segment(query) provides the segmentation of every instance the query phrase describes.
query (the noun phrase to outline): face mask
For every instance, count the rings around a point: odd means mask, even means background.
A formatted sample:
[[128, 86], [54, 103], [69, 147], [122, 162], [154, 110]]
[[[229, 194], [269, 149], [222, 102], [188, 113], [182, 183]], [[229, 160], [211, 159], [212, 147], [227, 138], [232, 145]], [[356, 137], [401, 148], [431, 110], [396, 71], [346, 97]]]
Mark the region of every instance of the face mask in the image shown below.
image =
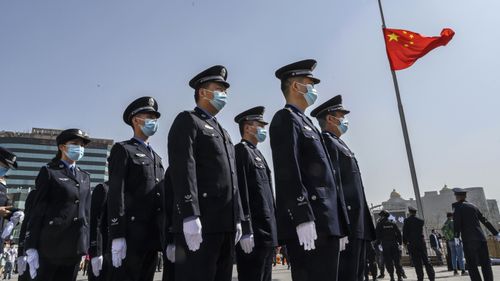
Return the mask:
[[4, 177], [9, 170], [9, 168], [1, 166], [0, 167], [0, 177]]
[[143, 119], [144, 121], [144, 125], [141, 126], [141, 130], [144, 134], [145, 135], [149, 137], [155, 134], [158, 128], [158, 120], [156, 119]]
[[313, 84], [302, 84], [297, 82], [298, 84], [306, 87], [307, 88], [307, 92], [304, 93], [299, 91], [299, 93], [303, 94], [306, 101], [309, 106], [310, 106], [315, 103], [316, 99], [317, 101], [318, 95], [317, 91], [314, 87]]
[[84, 155], [84, 147], [79, 145], [70, 144], [65, 146], [67, 146], [67, 151], [64, 151], [65, 155], [70, 159], [74, 161], [79, 161]]
[[259, 143], [264, 142], [267, 136], [267, 131], [266, 129], [261, 127], [257, 127], [257, 130], [255, 134], [256, 138]]
[[345, 117], [341, 118], [333, 117], [338, 120], [339, 120], [340, 123], [337, 126], [337, 127], [342, 135], [346, 133], [348, 129], [349, 123], [348, 119]]
[[[227, 94], [226, 92], [218, 91], [214, 91], [206, 90], [213, 93], [213, 98], [208, 100], [219, 112], [226, 104], [227, 102]], [[205, 99], [209, 99], [207, 98], [205, 97]]]

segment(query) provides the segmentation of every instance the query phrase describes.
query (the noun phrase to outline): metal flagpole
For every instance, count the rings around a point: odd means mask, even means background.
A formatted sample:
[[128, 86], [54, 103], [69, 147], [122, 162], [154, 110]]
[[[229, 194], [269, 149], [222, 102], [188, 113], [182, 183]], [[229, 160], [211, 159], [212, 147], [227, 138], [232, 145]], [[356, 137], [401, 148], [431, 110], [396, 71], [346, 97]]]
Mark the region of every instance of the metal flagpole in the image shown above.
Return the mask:
[[[398, 107], [402, 129], [404, 137], [405, 145], [409, 164], [413, 186], [414, 191], [417, 203], [418, 213], [421, 218], [424, 219], [424, 214], [423, 209], [417, 177], [411, 146], [403, 107], [400, 95], [400, 92], [397, 77], [395, 72], [391, 67], [391, 72], [394, 85], [395, 91]], [[379, 9], [382, 21], [382, 28], [386, 28], [385, 20], [381, 3], [381, 0], [378, 0]], [[385, 36], [384, 41], [385, 43]]]

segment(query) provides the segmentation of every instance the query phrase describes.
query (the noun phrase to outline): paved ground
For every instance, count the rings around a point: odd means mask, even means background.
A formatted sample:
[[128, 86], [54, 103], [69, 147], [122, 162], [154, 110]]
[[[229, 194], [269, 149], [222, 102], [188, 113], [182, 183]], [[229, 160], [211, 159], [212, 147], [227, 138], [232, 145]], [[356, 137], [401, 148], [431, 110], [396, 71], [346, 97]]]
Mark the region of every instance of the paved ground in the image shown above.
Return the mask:
[[[436, 270], [437, 278], [440, 281], [452, 280], [455, 281], [467, 281], [471, 279], [467, 276], [464, 277], [460, 276], [454, 277], [452, 272], [448, 272], [445, 267], [436, 267], [435, 270]], [[291, 281], [290, 272], [286, 267], [280, 266], [276, 266], [273, 271], [273, 281]], [[408, 281], [417, 281], [414, 269], [409, 267], [407, 269], [405, 266], [405, 271], [409, 278], [404, 280]], [[493, 266], [494, 277], [500, 278], [500, 266]], [[161, 281], [161, 274], [157, 274], [155, 281]], [[233, 281], [237, 281], [237, 275], [235, 270]], [[85, 276], [78, 279], [80, 281], [86, 280]], [[389, 280], [389, 278], [386, 278], [378, 280]]]

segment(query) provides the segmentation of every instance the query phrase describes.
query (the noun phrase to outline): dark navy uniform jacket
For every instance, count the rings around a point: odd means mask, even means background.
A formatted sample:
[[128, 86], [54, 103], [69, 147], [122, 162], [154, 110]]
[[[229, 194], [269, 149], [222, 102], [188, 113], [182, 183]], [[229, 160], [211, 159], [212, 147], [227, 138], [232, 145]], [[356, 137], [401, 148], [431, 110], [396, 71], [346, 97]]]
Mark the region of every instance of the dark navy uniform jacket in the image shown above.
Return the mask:
[[400, 245], [402, 244], [402, 236], [400, 231], [398, 227], [395, 223], [391, 221], [386, 218], [382, 218], [377, 224], [376, 229], [376, 235], [378, 242], [387, 243], [396, 243]]
[[243, 212], [246, 217], [250, 217], [251, 221], [242, 222], [243, 234], [250, 234], [253, 230], [255, 244], [258, 246], [277, 246], [277, 236], [275, 210], [275, 204], [271, 179], [271, 172], [264, 157], [255, 145], [245, 140], [243, 140], [235, 146], [236, 156], [236, 162], [238, 174], [238, 185], [242, 200]]
[[100, 256], [104, 254], [108, 249], [108, 242], [107, 211], [107, 207], [108, 185], [105, 183], [101, 184], [98, 184], [94, 189], [92, 193], [90, 219], [90, 245], [89, 254], [91, 258]]
[[270, 126], [270, 133], [276, 185], [276, 195], [278, 230], [278, 239], [290, 239], [296, 237], [296, 226], [304, 222], [315, 221], [316, 229], [318, 235], [344, 236], [348, 234], [348, 218], [342, 191], [336, 182], [334, 169], [331, 163], [329, 155], [321, 134], [315, 127], [310, 119], [293, 106], [288, 105], [275, 114]]
[[424, 234], [423, 235], [424, 220], [419, 218], [414, 215], [411, 215], [404, 220], [403, 231], [403, 241], [405, 244], [409, 244], [414, 246], [418, 246], [425, 247]]
[[36, 191], [27, 227], [25, 243], [25, 249], [37, 249], [40, 257], [49, 259], [55, 262], [59, 261], [77, 259], [86, 254], [89, 247], [89, 229], [91, 194], [90, 185], [90, 175], [76, 166], [74, 173], [61, 161], [55, 160], [42, 167], [35, 181]]
[[164, 176], [164, 169], [159, 154], [147, 148], [145, 144], [132, 137], [132, 140], [116, 143], [112, 148], [109, 159], [108, 204], [108, 223], [110, 240], [117, 238], [126, 238], [127, 248], [139, 251], [160, 250], [164, 249], [165, 238], [164, 227], [164, 198], [162, 181]]
[[488, 221], [474, 204], [464, 201], [466, 202], [456, 202], [452, 204], [452, 205], [454, 211], [453, 216], [455, 237], [459, 239], [461, 235], [463, 242], [472, 241], [486, 241], [486, 239], [483, 230], [481, 229], [480, 222], [494, 235], [498, 235], [498, 232], [492, 224]]
[[336, 169], [339, 177], [348, 213], [350, 224], [350, 237], [371, 241], [375, 240], [375, 229], [366, 199], [360, 171], [358, 164], [353, 152], [349, 148], [342, 140], [332, 133], [324, 131], [323, 134], [326, 146], [331, 157], [333, 165]]
[[18, 254], [19, 256], [23, 256], [25, 253], [25, 240], [27, 225], [31, 216], [32, 212], [34, 198], [36, 193], [36, 189], [32, 189], [29, 193], [26, 199], [24, 212], [25, 216], [23, 221], [21, 224], [19, 235]]
[[237, 225], [243, 218], [238, 187], [234, 147], [229, 135], [214, 119], [201, 109], [197, 107], [192, 111], [185, 111], [180, 113], [174, 121], [168, 136], [168, 150], [174, 198], [173, 207], [173, 232], [182, 233], [183, 220], [190, 217], [199, 216], [201, 221], [203, 233], [211, 233], [234, 232]]

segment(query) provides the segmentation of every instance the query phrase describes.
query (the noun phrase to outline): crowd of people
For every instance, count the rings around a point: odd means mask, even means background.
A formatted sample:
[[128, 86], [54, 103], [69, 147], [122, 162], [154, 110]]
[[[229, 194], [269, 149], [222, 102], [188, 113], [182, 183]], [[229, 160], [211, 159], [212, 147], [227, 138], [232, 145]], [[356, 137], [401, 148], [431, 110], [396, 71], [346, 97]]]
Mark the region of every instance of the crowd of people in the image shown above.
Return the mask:
[[[276, 258], [276, 247], [281, 246], [280, 255], [290, 268], [293, 281], [364, 280], [368, 271], [373, 273], [375, 257], [381, 257], [391, 280], [404, 278], [405, 274], [400, 262], [402, 244], [408, 249], [419, 280], [423, 280], [423, 265], [430, 280], [434, 280], [434, 271], [428, 260], [423, 233], [424, 222], [416, 216], [418, 210], [410, 209], [402, 232], [383, 210], [375, 228], [367, 202], [356, 156], [342, 138], [350, 126], [346, 115], [351, 112], [343, 106], [341, 96], [337, 95], [312, 110], [310, 116], [319, 122], [319, 130], [305, 111], [317, 100], [319, 79], [313, 75], [317, 61], [310, 59], [292, 63], [278, 69], [275, 74], [281, 83], [281, 89], [286, 105], [276, 113], [269, 124], [264, 118], [264, 106], [253, 107], [235, 116], [234, 120], [239, 126], [241, 141], [235, 144], [216, 116], [228, 103], [227, 68], [218, 64], [199, 73], [190, 80], [189, 85], [194, 91], [195, 109], [178, 113], [168, 133], [168, 166], [148, 143], [157, 131], [161, 114], [157, 101], [152, 97], [141, 97], [133, 101], [123, 112], [123, 120], [132, 130], [132, 138], [113, 145], [108, 160], [109, 180], [98, 185], [91, 191], [90, 174], [78, 165], [92, 139], [80, 129], [65, 129], [56, 138], [57, 152], [54, 158], [41, 168], [35, 182], [35, 189], [28, 194], [24, 211], [13, 208], [6, 196], [6, 172], [18, 166], [15, 154], [0, 147], [1, 214], [6, 222], [2, 238], [7, 240], [14, 226], [21, 223], [17, 264], [20, 280], [75, 281], [83, 258], [89, 280], [152, 281], [158, 266], [158, 252], [163, 256], [163, 281], [231, 281], [234, 260], [240, 281], [270, 281]], [[466, 201], [464, 191], [456, 189], [457, 201], [453, 207], [453, 240], [455, 244], [463, 242], [471, 279], [478, 280], [477, 265], [481, 265], [485, 280], [493, 280], [485, 241], [479, 222], [485, 224], [495, 235], [499, 234], [484, 218], [476, 207]], [[257, 146], [268, 138], [268, 124], [273, 165], [273, 170]]]

